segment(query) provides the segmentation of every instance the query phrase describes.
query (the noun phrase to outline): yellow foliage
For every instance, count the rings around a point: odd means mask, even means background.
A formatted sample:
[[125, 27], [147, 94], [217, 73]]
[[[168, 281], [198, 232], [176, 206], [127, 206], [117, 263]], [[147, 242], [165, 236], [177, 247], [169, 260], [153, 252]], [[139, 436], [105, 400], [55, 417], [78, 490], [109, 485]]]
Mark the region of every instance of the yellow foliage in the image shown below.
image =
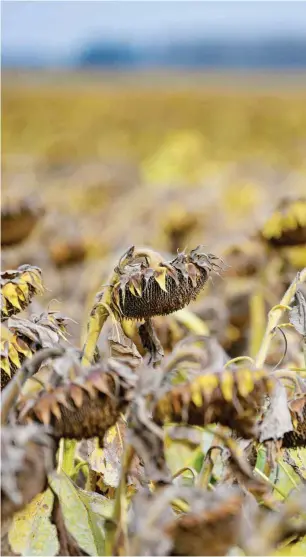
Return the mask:
[[47, 491], [38, 495], [21, 511], [14, 515], [13, 522], [9, 534], [9, 542], [14, 552], [23, 556], [51, 556], [57, 554], [59, 547], [55, 525], [51, 524], [50, 519], [54, 497], [52, 492], [49, 488]]

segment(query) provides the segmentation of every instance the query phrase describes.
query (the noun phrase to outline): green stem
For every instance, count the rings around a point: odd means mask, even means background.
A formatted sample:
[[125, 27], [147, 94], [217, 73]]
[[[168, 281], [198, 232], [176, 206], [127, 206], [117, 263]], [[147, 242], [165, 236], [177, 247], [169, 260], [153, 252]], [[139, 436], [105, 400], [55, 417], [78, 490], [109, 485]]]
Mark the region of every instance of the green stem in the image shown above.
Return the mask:
[[112, 520], [106, 538], [107, 555], [116, 555], [116, 546], [120, 537], [121, 532], [123, 535], [123, 547], [121, 548], [123, 551], [122, 555], [128, 555], [128, 552], [125, 551], [127, 542], [126, 522], [125, 518], [126, 512], [126, 479], [134, 454], [134, 449], [130, 444], [126, 448], [122, 457], [122, 466], [120, 480], [119, 484], [116, 490], [116, 493], [114, 509]]
[[219, 438], [217, 434], [218, 430], [218, 426], [217, 425], [215, 434], [212, 440], [211, 445], [209, 450], [206, 454], [199, 474], [197, 478], [196, 485], [202, 488], [207, 489], [210, 482], [213, 469], [215, 464], [216, 452], [222, 450], [221, 447], [217, 446], [218, 440]]
[[61, 469], [70, 477], [72, 477], [75, 471], [74, 462], [75, 451], [77, 442], [76, 440], [68, 439], [61, 439], [62, 446], [61, 461]]
[[103, 326], [109, 314], [105, 306], [98, 302], [92, 309], [88, 323], [86, 338], [83, 349], [82, 364], [84, 365], [88, 365], [92, 364], [98, 340]]
[[286, 494], [276, 485], [260, 470], [256, 468], [254, 470], [265, 482], [266, 483], [274, 489], [285, 499], [286, 499]]
[[266, 321], [265, 310], [265, 299], [263, 293], [259, 290], [253, 294], [250, 299], [250, 319], [251, 323], [250, 332], [249, 351], [252, 357], [255, 357], [260, 347], [261, 340], [264, 333]]

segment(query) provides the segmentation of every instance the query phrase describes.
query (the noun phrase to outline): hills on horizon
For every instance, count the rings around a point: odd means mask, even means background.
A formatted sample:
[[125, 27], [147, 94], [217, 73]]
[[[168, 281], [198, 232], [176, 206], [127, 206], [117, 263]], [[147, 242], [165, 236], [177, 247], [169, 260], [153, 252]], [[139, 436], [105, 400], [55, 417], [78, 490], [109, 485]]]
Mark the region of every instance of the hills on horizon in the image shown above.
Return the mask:
[[291, 69], [301, 69], [306, 68], [306, 38], [281, 37], [277, 38], [252, 40], [240, 39], [208, 39], [196, 38], [192, 40], [178, 40], [171, 42], [155, 43], [144, 45], [118, 41], [100, 41], [90, 42], [79, 49], [75, 49], [67, 55], [60, 58], [40, 52], [2, 52], [2, 68], [46, 68], [59, 67], [68, 68], [135, 69], [144, 69], [152, 67], [239, 69]]

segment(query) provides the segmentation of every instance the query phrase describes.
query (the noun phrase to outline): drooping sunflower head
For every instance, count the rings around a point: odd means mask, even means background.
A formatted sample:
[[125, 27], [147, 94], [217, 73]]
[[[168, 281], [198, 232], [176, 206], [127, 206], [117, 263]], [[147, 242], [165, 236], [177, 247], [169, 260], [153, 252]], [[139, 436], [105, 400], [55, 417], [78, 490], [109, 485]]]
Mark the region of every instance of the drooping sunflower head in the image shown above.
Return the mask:
[[20, 200], [14, 199], [9, 200], [5, 199], [1, 209], [1, 245], [3, 248], [7, 248], [21, 244], [29, 237], [40, 219], [44, 214], [44, 209], [38, 200], [32, 197], [28, 197]]
[[43, 293], [44, 289], [41, 274], [41, 270], [37, 267], [29, 265], [22, 265], [16, 270], [10, 270], [2, 272], [0, 277], [1, 287], [1, 318], [3, 321], [25, 309], [31, 301], [34, 295]]
[[284, 198], [281, 201], [275, 211], [266, 222], [261, 232], [263, 239], [271, 245], [275, 247], [296, 246], [302, 245], [306, 243], [306, 198], [293, 199]]
[[158, 253], [143, 249], [137, 249], [133, 246], [124, 254], [115, 270], [118, 274], [118, 280], [112, 291], [112, 300], [122, 316], [129, 319], [145, 319], [160, 315], [166, 315], [182, 309], [195, 299], [203, 288], [212, 271], [217, 271], [222, 268], [217, 257], [212, 254], [206, 254], [201, 251], [201, 245], [189, 252], [180, 252], [172, 261], [165, 261]]

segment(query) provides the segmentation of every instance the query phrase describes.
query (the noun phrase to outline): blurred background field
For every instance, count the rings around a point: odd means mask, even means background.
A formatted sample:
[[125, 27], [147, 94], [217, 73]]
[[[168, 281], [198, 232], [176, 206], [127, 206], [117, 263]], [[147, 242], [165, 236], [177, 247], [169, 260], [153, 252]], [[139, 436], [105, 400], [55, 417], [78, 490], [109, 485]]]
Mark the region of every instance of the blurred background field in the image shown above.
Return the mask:
[[[295, 272], [305, 264], [305, 235], [275, 248], [270, 236], [281, 237], [284, 215], [285, 227], [300, 229], [305, 218], [305, 204], [298, 209], [299, 218], [285, 206], [266, 230], [265, 225], [283, 197], [300, 198], [305, 195], [306, 171], [306, 114], [305, 43], [297, 59], [294, 53], [284, 57], [285, 66], [265, 60], [255, 68], [246, 57], [243, 70], [231, 59], [229, 64], [213, 61], [194, 64], [192, 60], [180, 67], [179, 63], [130, 65], [115, 58], [81, 65], [53, 62], [35, 64], [35, 60], [6, 58], [2, 81], [2, 268], [12, 268], [28, 263], [41, 267], [47, 290], [43, 303], [55, 299], [51, 305], [84, 326], [96, 292], [100, 290], [119, 255], [133, 244], [147, 245], [166, 254], [203, 244], [207, 250], [223, 257], [230, 266], [222, 279], [211, 285], [192, 309], [206, 322], [232, 356], [256, 351], [263, 325], [253, 307], [262, 305], [264, 312], [276, 302]], [[250, 325], [251, 319], [257, 323], [256, 335]], [[208, 52], [201, 41], [199, 49]]]

